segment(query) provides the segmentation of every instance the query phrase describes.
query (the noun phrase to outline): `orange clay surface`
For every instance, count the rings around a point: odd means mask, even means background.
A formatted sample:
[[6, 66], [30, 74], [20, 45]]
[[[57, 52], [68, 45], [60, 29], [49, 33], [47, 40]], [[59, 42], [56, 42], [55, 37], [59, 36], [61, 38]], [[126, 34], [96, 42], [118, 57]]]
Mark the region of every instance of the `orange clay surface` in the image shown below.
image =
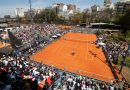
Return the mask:
[[0, 48], [7, 47], [5, 46], [9, 46], [11, 45], [6, 43], [4, 47], [4, 45], [1, 41], [0, 44]]
[[[57, 68], [71, 72], [78, 74], [79, 74], [90, 77], [100, 80], [104, 81], [109, 82], [112, 80], [115, 80], [113, 75], [111, 71], [109, 66], [107, 65], [106, 60], [104, 53], [103, 53], [101, 48], [96, 48], [96, 45], [93, 43], [92, 42], [96, 40], [96, 35], [92, 34], [88, 34], [74, 33], [69, 33], [65, 35], [58, 40], [54, 42], [48, 46], [46, 48], [39, 51], [38, 52], [31, 56], [31, 59], [45, 64], [51, 66], [53, 66]], [[74, 55], [71, 54], [74, 53]]]
[[65, 29], [69, 29], [76, 28], [76, 26], [71, 26], [63, 25], [59, 25], [60, 28]]

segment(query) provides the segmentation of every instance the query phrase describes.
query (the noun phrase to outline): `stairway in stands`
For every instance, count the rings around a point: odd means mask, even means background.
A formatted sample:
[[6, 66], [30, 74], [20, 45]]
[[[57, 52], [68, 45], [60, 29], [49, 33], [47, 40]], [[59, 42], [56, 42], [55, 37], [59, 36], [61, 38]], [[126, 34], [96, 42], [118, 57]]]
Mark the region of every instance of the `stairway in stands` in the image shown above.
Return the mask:
[[63, 72], [61, 71], [59, 71], [59, 78], [50, 86], [48, 90], [58, 90], [58, 87], [61, 85], [60, 80], [61, 82], [61, 77]]

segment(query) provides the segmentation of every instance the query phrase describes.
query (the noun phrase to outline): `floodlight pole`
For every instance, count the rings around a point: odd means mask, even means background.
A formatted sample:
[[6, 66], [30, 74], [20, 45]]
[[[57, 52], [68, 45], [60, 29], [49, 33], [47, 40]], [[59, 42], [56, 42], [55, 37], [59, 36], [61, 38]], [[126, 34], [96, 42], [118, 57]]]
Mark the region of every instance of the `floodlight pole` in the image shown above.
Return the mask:
[[17, 16], [17, 21], [18, 25], [17, 23], [18, 27], [20, 27], [20, 23], [19, 16], [19, 8], [16, 8]]
[[30, 9], [29, 7], [30, 11], [29, 9], [30, 13], [29, 12], [30, 15], [30, 19], [32, 24], [33, 22], [32, 11], [32, 4], [31, 0], [29, 0]]
[[121, 65], [121, 67], [119, 71], [119, 74], [121, 74], [123, 67], [123, 65]]
[[121, 61], [121, 67], [119, 71], [119, 74], [121, 74], [123, 68], [126, 64], [125, 59]]
[[29, 0], [30, 9], [31, 11], [31, 0]]

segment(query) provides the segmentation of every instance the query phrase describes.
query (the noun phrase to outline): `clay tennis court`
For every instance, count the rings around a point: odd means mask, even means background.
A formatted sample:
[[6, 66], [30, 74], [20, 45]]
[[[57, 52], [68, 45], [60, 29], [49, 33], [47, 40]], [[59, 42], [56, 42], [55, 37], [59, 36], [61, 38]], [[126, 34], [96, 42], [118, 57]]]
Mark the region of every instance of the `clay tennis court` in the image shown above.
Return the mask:
[[[90, 77], [100, 80], [104, 81], [109, 82], [112, 80], [114, 80], [114, 77], [112, 73], [110, 68], [109, 67], [106, 62], [106, 57], [105, 59], [104, 53], [103, 53], [101, 48], [96, 48], [96, 45], [93, 43], [96, 39], [96, 35], [92, 34], [88, 34], [74, 33], [69, 33], [65, 35], [58, 40], [54, 42], [48, 46], [46, 48], [39, 51], [32, 56], [31, 55], [31, 59], [37, 61], [41, 63], [41, 62], [47, 65], [56, 67], [57, 68], [71, 72], [79, 74]], [[73, 53], [75, 54], [72, 54]]]
[[63, 25], [59, 25], [60, 28], [65, 29], [70, 29], [78, 27], [76, 26], [71, 26]]
[[10, 46], [10, 44], [6, 43], [2, 44], [4, 43], [0, 42], [0, 48], [7, 47], [5, 46]]

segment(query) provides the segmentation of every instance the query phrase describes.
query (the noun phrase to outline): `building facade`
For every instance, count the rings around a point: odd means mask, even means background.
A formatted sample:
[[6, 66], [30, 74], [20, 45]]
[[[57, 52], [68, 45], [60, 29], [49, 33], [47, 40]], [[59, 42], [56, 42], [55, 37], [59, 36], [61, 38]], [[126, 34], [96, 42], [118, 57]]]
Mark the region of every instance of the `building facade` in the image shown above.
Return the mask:
[[129, 8], [130, 10], [130, 1], [127, 1], [123, 2], [117, 2], [116, 5], [116, 13], [119, 14], [125, 14], [126, 13]]
[[112, 0], [104, 0], [104, 6], [107, 6], [112, 4]]
[[76, 5], [72, 4], [68, 4], [67, 6], [68, 10], [76, 10]]
[[75, 13], [74, 12], [76, 9], [76, 5], [72, 4], [64, 5], [66, 4], [60, 3], [56, 3], [58, 4], [54, 3], [52, 6], [52, 8], [55, 8], [57, 13], [59, 16], [64, 16], [62, 17], [68, 18], [70, 14], [71, 15]]
[[20, 17], [24, 17], [24, 12], [26, 11], [22, 8], [16, 8], [15, 13], [15, 15]]

